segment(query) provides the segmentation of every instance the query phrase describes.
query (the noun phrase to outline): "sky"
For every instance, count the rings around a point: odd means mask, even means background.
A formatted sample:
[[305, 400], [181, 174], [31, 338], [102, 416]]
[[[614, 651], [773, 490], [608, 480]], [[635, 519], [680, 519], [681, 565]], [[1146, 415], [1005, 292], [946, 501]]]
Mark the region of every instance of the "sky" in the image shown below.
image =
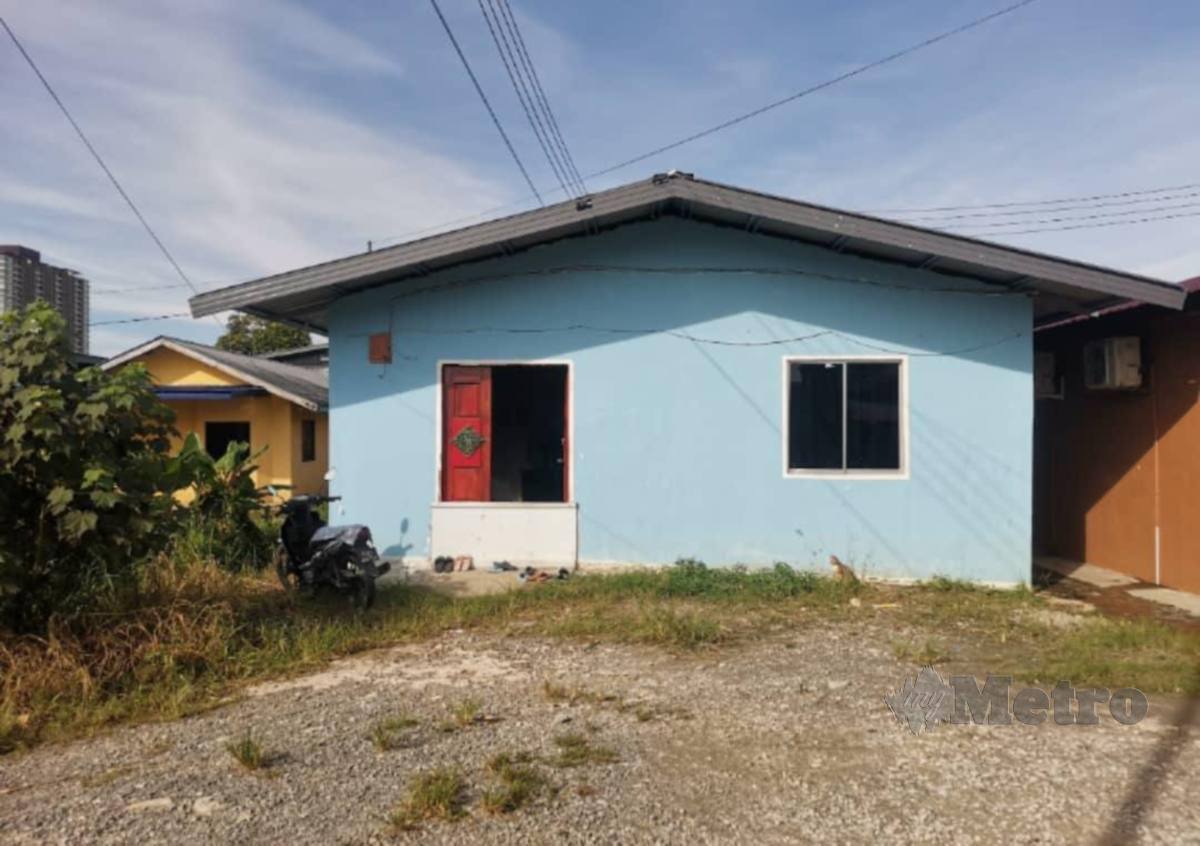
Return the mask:
[[[189, 277], [204, 291], [393, 243], [489, 210], [503, 215], [536, 205], [426, 0], [171, 0], [0, 0], [3, 15]], [[674, 168], [708, 179], [849, 209], [869, 210], [1024, 201], [1200, 184], [1200, 5], [1190, 0], [1041, 0], [977, 29], [688, 145], [586, 183], [594, 191]], [[601, 3], [510, 0], [571, 153], [585, 176], [1006, 6], [1010, 0], [803, 0], [611, 0]], [[0, 37], [0, 243], [21, 243], [91, 279], [93, 323], [186, 312], [189, 292], [137, 222], [10, 42]], [[1152, 223], [1019, 235], [1024, 226], [982, 230], [993, 240], [1175, 281], [1200, 274], [1200, 216]], [[561, 198], [488, 34], [477, 0], [440, 0], [444, 12], [525, 165], [549, 202]], [[212, 342], [221, 331], [220, 320], [185, 318], [92, 326], [92, 353], [110, 355], [160, 333]], [[1144, 204], [1200, 211], [1185, 190]], [[954, 223], [992, 223], [1015, 219], [1000, 217]]]

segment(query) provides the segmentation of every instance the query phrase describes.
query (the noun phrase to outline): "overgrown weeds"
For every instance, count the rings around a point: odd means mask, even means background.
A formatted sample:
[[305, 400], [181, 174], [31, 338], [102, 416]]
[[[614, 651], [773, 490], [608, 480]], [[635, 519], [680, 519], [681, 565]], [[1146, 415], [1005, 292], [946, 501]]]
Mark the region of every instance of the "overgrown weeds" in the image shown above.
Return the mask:
[[[456, 629], [656, 645], [675, 650], [706, 650], [738, 643], [772, 629], [800, 630], [809, 625], [876, 619], [919, 645], [927, 640], [954, 658], [953, 668], [1012, 674], [1026, 680], [1069, 678], [1072, 682], [1110, 687], [1135, 686], [1147, 692], [1200, 690], [1200, 634], [1153, 622], [1131, 623], [1100, 617], [1069, 629], [1049, 628], [1023, 611], [1045, 603], [1032, 592], [987, 590], [947, 581], [908, 589], [846, 584], [781, 567], [744, 573], [705, 568], [692, 561], [675, 568], [578, 577], [524, 591], [473, 597], [451, 597], [403, 584], [381, 585], [376, 607], [366, 615], [348, 614], [342, 604], [288, 596], [265, 574], [229, 572], [210, 562], [163, 558], [144, 568], [137, 589], [90, 613], [54, 620], [45, 636], [0, 635], [0, 752], [85, 733], [130, 720], [171, 719], [208, 708], [249, 682], [301, 672], [368, 648], [431, 638]], [[450, 714], [446, 725], [455, 731], [476, 718], [464, 704], [460, 714]], [[546, 696], [581, 697], [583, 693], [547, 687]]]

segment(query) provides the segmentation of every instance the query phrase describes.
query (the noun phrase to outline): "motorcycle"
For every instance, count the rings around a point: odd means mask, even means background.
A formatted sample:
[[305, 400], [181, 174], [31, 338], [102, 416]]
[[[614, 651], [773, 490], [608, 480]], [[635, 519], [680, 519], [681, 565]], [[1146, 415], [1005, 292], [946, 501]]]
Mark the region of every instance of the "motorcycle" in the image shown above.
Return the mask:
[[374, 545], [369, 528], [363, 525], [328, 526], [314, 510], [321, 504], [339, 501], [340, 497], [313, 495], [296, 495], [284, 502], [279, 509], [284, 518], [275, 557], [275, 566], [278, 577], [286, 590], [306, 589], [312, 591], [327, 586], [349, 595], [354, 607], [366, 610], [374, 601], [376, 579], [390, 571], [390, 565], [380, 557]]

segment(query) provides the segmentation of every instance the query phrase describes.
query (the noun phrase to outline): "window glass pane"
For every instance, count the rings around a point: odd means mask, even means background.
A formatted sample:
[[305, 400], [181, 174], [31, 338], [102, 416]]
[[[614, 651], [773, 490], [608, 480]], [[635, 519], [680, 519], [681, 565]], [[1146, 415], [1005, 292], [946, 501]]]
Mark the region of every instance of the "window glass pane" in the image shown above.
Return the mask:
[[301, 437], [301, 462], [309, 462], [315, 460], [316, 446], [315, 420], [302, 420]]
[[210, 456], [217, 460], [223, 457], [232, 442], [250, 443], [250, 422], [206, 422], [205, 427], [205, 447]]
[[793, 363], [790, 368], [788, 452], [788, 467], [792, 469], [843, 469], [842, 436], [842, 365], [821, 363]]
[[847, 469], [883, 469], [894, 470], [900, 468], [899, 389], [899, 363], [852, 363], [847, 365], [846, 442]]

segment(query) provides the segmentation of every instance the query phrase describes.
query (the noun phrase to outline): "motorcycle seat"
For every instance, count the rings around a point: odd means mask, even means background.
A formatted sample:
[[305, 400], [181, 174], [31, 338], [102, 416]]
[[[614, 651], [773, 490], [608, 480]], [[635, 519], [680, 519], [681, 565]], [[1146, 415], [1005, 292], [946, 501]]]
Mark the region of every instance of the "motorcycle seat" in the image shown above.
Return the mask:
[[323, 543], [342, 538], [348, 542], [352, 542], [362, 527], [360, 525], [338, 526], [331, 526], [327, 525], [317, 529], [312, 536], [311, 543]]

